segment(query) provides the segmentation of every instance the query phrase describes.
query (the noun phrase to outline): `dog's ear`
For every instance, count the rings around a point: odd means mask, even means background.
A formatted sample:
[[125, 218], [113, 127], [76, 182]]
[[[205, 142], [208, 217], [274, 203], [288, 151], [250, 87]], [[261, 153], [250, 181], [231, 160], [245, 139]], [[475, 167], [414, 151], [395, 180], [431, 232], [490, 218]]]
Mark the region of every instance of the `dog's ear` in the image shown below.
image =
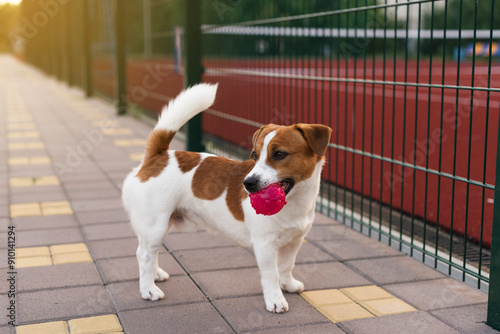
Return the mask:
[[314, 153], [320, 156], [324, 156], [331, 137], [332, 129], [328, 126], [317, 124], [296, 124], [295, 127], [302, 135]]
[[255, 148], [255, 144], [258, 138], [262, 132], [268, 125], [265, 125], [263, 126], [255, 132], [252, 138], [252, 147]]

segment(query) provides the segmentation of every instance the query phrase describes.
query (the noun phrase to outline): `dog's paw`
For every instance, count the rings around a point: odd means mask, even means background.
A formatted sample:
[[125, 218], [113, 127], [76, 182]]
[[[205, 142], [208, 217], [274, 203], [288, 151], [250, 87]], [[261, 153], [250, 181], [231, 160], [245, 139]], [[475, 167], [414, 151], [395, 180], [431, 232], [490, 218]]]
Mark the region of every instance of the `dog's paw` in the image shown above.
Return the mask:
[[162, 269], [161, 268], [157, 268], [154, 278], [155, 281], [164, 281], [168, 279], [169, 278], [169, 274]]
[[301, 282], [295, 279], [292, 278], [283, 283], [281, 283], [281, 289], [290, 293], [299, 293], [303, 291], [304, 291], [304, 284]]
[[288, 311], [289, 309], [288, 303], [284, 297], [281, 297], [270, 300], [266, 300], [266, 310], [272, 313], [283, 313]]
[[142, 298], [148, 300], [156, 301], [157, 300], [163, 299], [165, 296], [162, 290], [155, 285], [153, 285], [148, 289], [141, 290]]

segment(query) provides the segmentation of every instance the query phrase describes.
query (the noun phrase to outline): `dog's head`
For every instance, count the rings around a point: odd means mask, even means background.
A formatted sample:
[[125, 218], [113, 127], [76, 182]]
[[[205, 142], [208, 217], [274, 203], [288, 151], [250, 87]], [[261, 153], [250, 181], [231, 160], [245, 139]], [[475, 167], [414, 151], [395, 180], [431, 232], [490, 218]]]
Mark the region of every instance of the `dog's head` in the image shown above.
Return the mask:
[[245, 178], [243, 183], [246, 190], [250, 193], [259, 191], [274, 183], [279, 183], [287, 195], [297, 183], [308, 179], [312, 176], [317, 164], [323, 160], [327, 146], [330, 140], [332, 130], [327, 126], [316, 124], [297, 124], [290, 126], [281, 126], [270, 124], [262, 127], [253, 134], [253, 146], [251, 154], [251, 158], [256, 161], [255, 166]]

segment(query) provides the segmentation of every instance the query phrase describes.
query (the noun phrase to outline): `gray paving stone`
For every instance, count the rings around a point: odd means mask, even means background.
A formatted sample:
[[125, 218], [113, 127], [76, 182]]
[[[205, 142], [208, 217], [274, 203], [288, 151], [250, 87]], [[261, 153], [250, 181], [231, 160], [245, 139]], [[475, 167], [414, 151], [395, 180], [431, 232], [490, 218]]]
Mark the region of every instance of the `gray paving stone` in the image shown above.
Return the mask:
[[114, 313], [112, 306], [104, 286], [87, 286], [85, 287], [77, 287], [48, 290], [33, 292], [22, 292], [18, 294], [18, 324], [23, 324], [29, 322], [45, 322], [55, 319], [65, 318], [69, 319], [87, 316]]
[[379, 317], [369, 318], [338, 323], [338, 326], [348, 333], [365, 334], [381, 333], [388, 334], [428, 334], [432, 333], [447, 334], [458, 334], [459, 332], [448, 326], [425, 312], [420, 311]]
[[443, 278], [441, 279], [401, 284], [388, 285], [384, 286], [386, 290], [403, 299], [417, 308], [423, 310], [434, 310], [444, 308], [462, 306], [487, 302], [487, 295], [479, 290], [470, 287], [465, 284], [450, 278]]
[[121, 193], [117, 190], [113, 188], [114, 189], [99, 190], [95, 190], [73, 191], [67, 191], [67, 197], [71, 200], [83, 200], [100, 198], [104, 199], [112, 197], [116, 197], [121, 195]]
[[66, 194], [61, 190], [49, 191], [45, 193], [39, 193], [19, 194], [11, 195], [10, 200], [12, 204], [25, 203], [35, 202], [52, 201], [63, 201], [67, 200]]
[[166, 235], [165, 242], [167, 248], [171, 251], [208, 248], [228, 246], [234, 246], [238, 245], [236, 242], [221, 233], [216, 234], [208, 232], [189, 232], [185, 233], [170, 233]]
[[313, 224], [312, 228], [306, 236], [306, 240], [317, 241], [326, 241], [350, 238], [354, 239], [361, 238], [362, 241], [364, 237], [359, 233], [343, 225], [339, 224], [331, 224], [317, 225]]
[[[0, 334], [15, 334], [15, 327], [6, 326], [2, 326], [1, 328], [0, 326]], [[3, 317], [3, 319], [8, 319], [4, 317]]]
[[336, 261], [336, 259], [331, 256], [314, 245], [310, 242], [304, 242], [301, 247], [297, 255], [296, 264], [305, 263], [317, 262], [330, 261]]
[[78, 225], [73, 215], [54, 215], [52, 216], [42, 216], [24, 217], [20, 217], [12, 218], [12, 224], [16, 226], [16, 231], [33, 230], [52, 229], [56, 228], [73, 227], [77, 227]]
[[126, 238], [135, 237], [135, 234], [130, 224], [128, 223], [112, 223], [108, 224], [90, 225], [82, 227], [83, 232], [86, 236], [86, 240], [91, 241], [97, 240], [114, 239]]
[[298, 325], [290, 327], [286, 325], [279, 326], [279, 328], [273, 329], [269, 329], [259, 330], [248, 332], [255, 334], [341, 334], [346, 333], [338, 327], [332, 323], [321, 323], [323, 324], [309, 325]]
[[87, 212], [79, 212], [75, 214], [79, 222], [83, 225], [88, 225], [105, 223], [124, 222], [128, 222], [129, 220], [128, 216], [122, 207], [118, 209], [108, 210], [91, 211]]
[[354, 238], [347, 237], [340, 239], [325, 241], [317, 241], [317, 244], [321, 246], [331, 254], [340, 260], [347, 260], [360, 259], [373, 258], [387, 256], [397, 256], [403, 254], [398, 251], [377, 241], [364, 236], [360, 234], [360, 235]]
[[373, 280], [379, 284], [386, 284], [408, 282], [423, 280], [435, 279], [444, 277], [444, 275], [429, 267], [407, 256], [400, 256], [396, 257], [380, 258], [374, 259], [349, 261], [346, 263], [355, 268], [365, 276]]
[[96, 199], [88, 200], [73, 200], [70, 202], [74, 212], [78, 212], [97, 211], [105, 209], [115, 209], [122, 208], [122, 202], [120, 197], [116, 197], [114, 198], [104, 199], [94, 200]]
[[47, 266], [37, 267], [21, 268], [17, 269], [18, 275], [18, 291], [20, 292], [30, 290], [52, 289], [55, 288], [102, 284], [102, 281], [94, 263], [72, 263], [70, 264], [66, 264]]
[[44, 246], [58, 244], [74, 243], [83, 242], [81, 234], [78, 228], [74, 227], [68, 228], [62, 228], [42, 230], [32, 230], [22, 231], [16, 234], [17, 240], [16, 247], [23, 247]]
[[[135, 256], [138, 245], [138, 241], [135, 237], [133, 238], [128, 238], [112, 240], [91, 241], [87, 243], [92, 255], [94, 260], [103, 259], [122, 257], [128, 257]], [[161, 248], [159, 253], [166, 253], [165, 249]]]
[[372, 283], [342, 264], [337, 262], [326, 262], [324, 263], [316, 263], [300, 264], [296, 265], [293, 271], [295, 278], [303, 282], [306, 290], [312, 290], [338, 288], [368, 285]]
[[217, 334], [234, 333], [231, 329], [215, 309], [208, 302], [185, 305], [162, 307], [142, 310], [126, 311], [117, 313], [125, 333], [130, 333], [153, 334], [164, 333]]
[[499, 332], [486, 325], [487, 311], [487, 304], [479, 304], [481, 305], [468, 306], [432, 311], [431, 314], [447, 324], [463, 333], [474, 334], [495, 334]]
[[224, 317], [237, 332], [241, 332], [269, 328], [274, 328], [280, 326], [286, 326], [302, 324], [325, 322], [329, 322], [325, 317], [298, 295], [293, 295], [287, 294], [286, 297], [290, 308], [288, 312], [280, 314], [274, 314], [267, 311], [263, 297], [258, 296], [223, 299], [214, 301], [214, 303]]
[[[139, 270], [136, 256], [132, 257], [116, 258], [110, 259], [98, 260], [97, 263], [99, 269], [103, 275], [105, 282], [108, 283], [131, 280], [139, 280]], [[177, 275], [185, 275], [184, 271], [170, 254], [164, 253], [159, 254], [159, 266], [172, 276]]]
[[175, 251], [175, 254], [181, 263], [191, 272], [204, 271], [222, 269], [228, 269], [249, 267], [253, 267], [257, 265], [255, 259], [248, 251], [241, 247], [238, 246], [234, 247], [227, 247], [192, 250]]
[[184, 304], [207, 301], [205, 297], [188, 276], [172, 276], [167, 281], [155, 283], [165, 294], [165, 298], [158, 301], [142, 300], [139, 288], [139, 281], [117, 283], [109, 284], [107, 287], [114, 305], [118, 311], [141, 309], [163, 306]]
[[212, 298], [221, 298], [237, 296], [261, 295], [262, 291], [259, 272], [257, 268], [250, 268], [248, 269], [241, 269], [223, 270], [208, 272], [201, 272], [192, 274], [193, 278], [205, 293]]

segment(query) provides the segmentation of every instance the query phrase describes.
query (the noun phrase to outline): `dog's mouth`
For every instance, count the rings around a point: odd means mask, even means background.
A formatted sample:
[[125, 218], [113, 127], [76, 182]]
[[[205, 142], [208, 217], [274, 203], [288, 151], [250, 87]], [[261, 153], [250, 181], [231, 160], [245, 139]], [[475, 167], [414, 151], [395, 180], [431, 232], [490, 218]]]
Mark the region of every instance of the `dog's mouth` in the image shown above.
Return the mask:
[[286, 179], [282, 181], [281, 180], [280, 185], [285, 193], [286, 196], [291, 190], [294, 187], [295, 181], [291, 179]]

